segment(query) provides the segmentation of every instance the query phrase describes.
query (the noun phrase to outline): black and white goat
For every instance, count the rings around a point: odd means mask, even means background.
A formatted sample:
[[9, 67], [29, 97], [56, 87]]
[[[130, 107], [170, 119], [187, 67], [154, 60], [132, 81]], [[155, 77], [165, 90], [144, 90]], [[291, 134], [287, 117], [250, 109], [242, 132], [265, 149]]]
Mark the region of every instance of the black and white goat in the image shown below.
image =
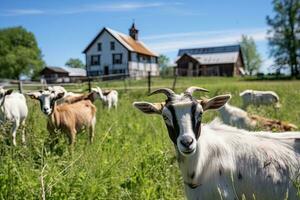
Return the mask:
[[150, 114], [155, 113], [163, 116], [170, 138], [174, 144], [180, 169], [184, 180], [186, 193], [188, 199], [202, 199], [206, 200], [225, 199], [253, 199], [253, 195], [257, 199], [284, 199], [287, 195], [289, 199], [298, 199], [297, 194], [297, 190], [293, 185], [293, 180], [299, 175], [300, 161], [300, 132], [279, 133], [275, 134], [268, 132], [250, 132], [225, 125], [219, 122], [215, 122], [205, 125], [201, 125], [202, 116], [205, 111], [212, 109], [217, 109], [221, 107], [230, 99], [230, 95], [220, 95], [207, 100], [197, 100], [192, 95], [194, 91], [208, 91], [204, 89], [196, 87], [190, 87], [182, 94], [175, 94], [171, 89], [158, 89], [151, 94], [163, 93], [168, 97], [166, 101], [162, 103], [134, 102], [134, 106], [145, 113]]

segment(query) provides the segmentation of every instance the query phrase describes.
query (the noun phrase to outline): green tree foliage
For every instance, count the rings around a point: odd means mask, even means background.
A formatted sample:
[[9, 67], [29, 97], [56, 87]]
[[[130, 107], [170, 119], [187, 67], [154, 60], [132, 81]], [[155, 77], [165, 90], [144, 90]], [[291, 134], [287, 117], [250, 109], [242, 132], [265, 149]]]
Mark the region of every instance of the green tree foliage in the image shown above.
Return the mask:
[[169, 64], [170, 59], [165, 55], [161, 54], [162, 55], [159, 55], [158, 59], [158, 63], [160, 68], [160, 72], [162, 76], [165, 76], [167, 72], [168, 69], [167, 68]]
[[262, 60], [260, 54], [258, 53], [256, 45], [254, 39], [245, 35], [242, 35], [242, 38], [240, 43], [243, 55], [243, 58], [246, 70], [252, 75], [255, 70], [257, 72], [261, 66], [262, 62]]
[[269, 33], [270, 35], [269, 40], [269, 44], [271, 48], [271, 55], [274, 56], [276, 64], [278, 68], [289, 66], [291, 70], [291, 75], [295, 76], [299, 74], [300, 62], [300, 0], [273, 0], [273, 9], [275, 14], [273, 17], [267, 16], [267, 23], [270, 27]]
[[26, 75], [32, 77], [37, 76], [39, 72], [42, 68], [44, 64], [42, 57], [41, 51], [38, 47], [37, 41], [36, 40], [34, 34], [28, 31], [22, 27], [14, 27], [8, 28], [0, 29], [0, 78], [6, 78], [19, 79], [21, 75]]
[[70, 58], [65, 64], [66, 66], [74, 68], [85, 68], [85, 66], [81, 60], [77, 58]]

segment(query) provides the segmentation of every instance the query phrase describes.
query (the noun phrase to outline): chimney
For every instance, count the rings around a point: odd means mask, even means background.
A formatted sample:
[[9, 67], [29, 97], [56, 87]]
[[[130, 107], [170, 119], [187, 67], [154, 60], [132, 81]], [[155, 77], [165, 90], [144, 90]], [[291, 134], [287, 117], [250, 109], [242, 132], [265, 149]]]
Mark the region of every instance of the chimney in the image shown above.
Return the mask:
[[138, 31], [135, 27], [135, 24], [134, 21], [130, 29], [129, 30], [129, 34], [134, 40], [138, 40]]

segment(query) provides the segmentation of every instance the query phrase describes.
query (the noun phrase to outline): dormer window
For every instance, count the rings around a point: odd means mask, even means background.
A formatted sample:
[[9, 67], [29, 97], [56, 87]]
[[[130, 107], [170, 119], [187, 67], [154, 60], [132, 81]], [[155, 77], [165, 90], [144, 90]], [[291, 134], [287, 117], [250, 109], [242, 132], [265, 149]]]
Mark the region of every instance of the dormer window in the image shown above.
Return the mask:
[[98, 43], [97, 45], [98, 49], [98, 51], [102, 51], [102, 43]]
[[110, 42], [110, 48], [111, 50], [115, 50], [115, 42]]

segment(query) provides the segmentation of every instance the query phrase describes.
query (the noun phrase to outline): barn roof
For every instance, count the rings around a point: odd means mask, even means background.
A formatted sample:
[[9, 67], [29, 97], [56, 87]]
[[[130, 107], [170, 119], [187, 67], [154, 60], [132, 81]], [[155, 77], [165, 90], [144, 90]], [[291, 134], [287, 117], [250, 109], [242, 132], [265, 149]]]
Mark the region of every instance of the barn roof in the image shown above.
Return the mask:
[[184, 54], [194, 55], [205, 54], [223, 53], [238, 52], [240, 51], [240, 45], [229, 45], [225, 46], [221, 46], [209, 47], [196, 48], [184, 49], [180, 49], [178, 53], [178, 56], [182, 56]]
[[67, 67], [63, 68], [69, 73], [69, 76], [85, 76], [87, 75], [86, 70], [81, 68], [76, 68]]
[[41, 72], [42, 74], [44, 71], [44, 70], [48, 69], [56, 73], [65, 73], [69, 75], [67, 76], [86, 76], [86, 70], [84, 69], [78, 68], [64, 67], [60, 67], [48, 66], [44, 68]]
[[50, 69], [52, 71], [59, 73], [69, 73], [67, 71], [60, 67], [50, 66], [46, 66], [42, 71], [46, 69]]
[[134, 40], [134, 39], [127, 35], [114, 30], [106, 27], [105, 26], [89, 44], [84, 50], [83, 53], [86, 53], [89, 49], [96, 41], [101, 35], [104, 31], [107, 31], [109, 33], [117, 40], [127, 49], [130, 51], [135, 52], [146, 55], [154, 56], [157, 57], [158, 55], [151, 50], [142, 42], [138, 40]]

